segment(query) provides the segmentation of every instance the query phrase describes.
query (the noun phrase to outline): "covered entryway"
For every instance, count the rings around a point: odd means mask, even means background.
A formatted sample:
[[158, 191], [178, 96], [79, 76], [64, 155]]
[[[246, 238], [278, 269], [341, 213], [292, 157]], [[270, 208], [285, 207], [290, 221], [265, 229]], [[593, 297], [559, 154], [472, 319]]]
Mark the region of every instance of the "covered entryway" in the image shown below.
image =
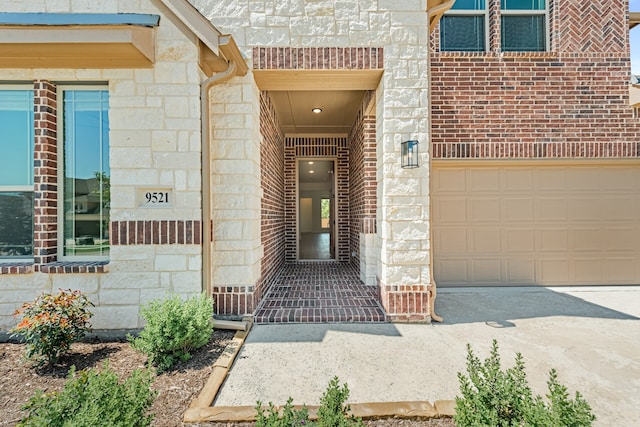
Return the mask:
[[[254, 70], [256, 81], [261, 90], [260, 129], [263, 141], [261, 145], [262, 207], [262, 237], [264, 255], [261, 261], [263, 295], [259, 300], [255, 316], [256, 322], [373, 322], [386, 321], [375, 280], [375, 259], [371, 256], [376, 214], [376, 103], [374, 90], [378, 87], [381, 71], [376, 62], [363, 64], [363, 68], [346, 72], [342, 70]], [[369, 53], [375, 57], [381, 51], [370, 48]]]
[[622, 160], [569, 162], [555, 161], [433, 161], [433, 217], [435, 276], [438, 284], [451, 286], [512, 285], [613, 285], [640, 284], [640, 163]]

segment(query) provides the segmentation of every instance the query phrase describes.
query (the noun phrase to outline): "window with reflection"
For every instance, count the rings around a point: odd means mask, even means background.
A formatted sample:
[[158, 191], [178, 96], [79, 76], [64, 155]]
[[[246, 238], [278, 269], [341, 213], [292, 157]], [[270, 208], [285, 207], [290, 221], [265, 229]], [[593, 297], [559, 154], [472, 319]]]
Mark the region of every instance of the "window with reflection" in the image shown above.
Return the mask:
[[547, 51], [547, 6], [545, 0], [501, 0], [501, 45], [502, 51]]
[[34, 181], [33, 177], [34, 157], [34, 90], [17, 88], [0, 88], [0, 146], [2, 150], [0, 157], [0, 261], [27, 259], [33, 257], [33, 197]]
[[457, 0], [452, 7], [442, 18], [440, 24], [440, 51], [475, 51], [480, 52], [486, 50], [487, 37], [486, 30], [486, 23], [487, 17], [485, 0]]
[[107, 89], [85, 88], [63, 88], [59, 89], [59, 100], [62, 100], [62, 138], [61, 151], [63, 164], [62, 170], [61, 216], [61, 225], [60, 242], [63, 249], [62, 256], [66, 258], [99, 260], [108, 258], [109, 250], [110, 172], [109, 163], [109, 98]]

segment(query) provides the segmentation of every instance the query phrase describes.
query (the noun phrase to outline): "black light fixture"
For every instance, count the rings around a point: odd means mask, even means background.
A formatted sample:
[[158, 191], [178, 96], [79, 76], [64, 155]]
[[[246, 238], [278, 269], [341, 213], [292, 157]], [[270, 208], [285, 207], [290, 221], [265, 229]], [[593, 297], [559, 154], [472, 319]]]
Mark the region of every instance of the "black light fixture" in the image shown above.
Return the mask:
[[402, 168], [415, 168], [419, 167], [418, 144], [418, 140], [409, 140], [401, 143], [401, 164]]

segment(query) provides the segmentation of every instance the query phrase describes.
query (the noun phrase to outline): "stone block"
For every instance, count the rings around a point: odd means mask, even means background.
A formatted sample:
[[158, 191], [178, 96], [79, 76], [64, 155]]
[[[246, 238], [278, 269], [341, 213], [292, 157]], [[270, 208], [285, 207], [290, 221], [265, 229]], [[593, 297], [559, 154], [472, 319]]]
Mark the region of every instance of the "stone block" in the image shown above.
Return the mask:
[[10, 312], [0, 313], [6, 315], [12, 315], [15, 310], [24, 303], [32, 301], [39, 295], [45, 292], [51, 292], [51, 288], [45, 288], [41, 289], [31, 289], [33, 290], [23, 289], [19, 290], [7, 289], [0, 292], [0, 304], [5, 305], [10, 305], [11, 308]]
[[98, 291], [101, 279], [103, 275], [101, 274], [55, 274], [51, 276], [52, 289], [58, 290], [59, 289], [67, 289], [78, 290], [84, 293], [91, 294], [95, 293]]
[[392, 260], [395, 265], [422, 265], [429, 262], [429, 251], [411, 250], [409, 251], [393, 251], [392, 256]]
[[111, 163], [115, 165], [116, 164], [121, 168], [151, 168], [152, 165], [151, 160], [151, 153], [149, 149], [145, 148], [128, 148], [120, 147], [111, 149]]
[[200, 167], [200, 153], [188, 152], [173, 152], [171, 153], [153, 153], [152, 158], [154, 168], [169, 169], [196, 169]]
[[180, 84], [186, 81], [186, 64], [182, 62], [164, 61], [156, 62], [154, 69], [155, 71], [155, 82], [161, 84]]
[[154, 271], [187, 271], [187, 258], [182, 255], [156, 255], [154, 263]]
[[103, 276], [101, 283], [101, 290], [130, 289], [152, 289], [160, 286], [160, 282], [159, 273], [151, 271], [147, 272], [134, 271], [130, 271], [119, 273], [113, 271]]
[[[163, 111], [159, 109], [145, 108], [123, 108], [119, 109], [112, 109], [110, 112], [110, 125], [114, 129], [125, 130], [139, 130], [142, 122], [144, 126], [149, 129], [160, 129], [164, 128], [164, 118]], [[112, 163], [116, 165], [120, 163]]]
[[150, 147], [152, 138], [151, 135], [152, 131], [144, 129], [132, 130], [125, 130], [111, 129], [110, 134], [110, 145], [111, 149], [123, 147]]
[[143, 327], [138, 315], [139, 311], [139, 305], [117, 305], [115, 306], [98, 306], [93, 308], [94, 315], [92, 318], [91, 322], [94, 329], [133, 329]]
[[177, 131], [161, 130], [156, 130], [152, 132], [151, 146], [154, 151], [170, 151], [172, 152], [177, 151]]
[[398, 221], [391, 223], [392, 233], [392, 240], [396, 241], [417, 240], [423, 240], [428, 239], [428, 225], [426, 221]]
[[156, 288], [152, 289], [140, 289], [140, 305], [145, 305], [155, 300], [162, 300], [166, 298], [168, 294], [168, 290], [163, 288]]
[[101, 306], [105, 305], [109, 306], [127, 304], [140, 304], [140, 290], [136, 285], [136, 288], [130, 289], [103, 289], [98, 293], [99, 303]]
[[172, 287], [173, 291], [178, 293], [185, 294], [196, 294], [202, 292], [202, 275], [198, 272], [177, 272], [175, 273], [171, 273], [171, 277]]

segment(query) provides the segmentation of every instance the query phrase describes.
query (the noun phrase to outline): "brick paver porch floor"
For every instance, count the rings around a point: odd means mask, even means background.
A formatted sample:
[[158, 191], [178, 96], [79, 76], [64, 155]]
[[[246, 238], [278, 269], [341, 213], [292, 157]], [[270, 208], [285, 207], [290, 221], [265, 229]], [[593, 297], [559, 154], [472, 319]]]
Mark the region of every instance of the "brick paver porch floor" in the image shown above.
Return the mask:
[[325, 323], [356, 322], [367, 323], [387, 321], [387, 317], [378, 300], [377, 287], [364, 285], [359, 278], [358, 272], [351, 265], [328, 262], [302, 262], [295, 264], [285, 264], [275, 277], [271, 286], [257, 309], [254, 319], [255, 323]]

